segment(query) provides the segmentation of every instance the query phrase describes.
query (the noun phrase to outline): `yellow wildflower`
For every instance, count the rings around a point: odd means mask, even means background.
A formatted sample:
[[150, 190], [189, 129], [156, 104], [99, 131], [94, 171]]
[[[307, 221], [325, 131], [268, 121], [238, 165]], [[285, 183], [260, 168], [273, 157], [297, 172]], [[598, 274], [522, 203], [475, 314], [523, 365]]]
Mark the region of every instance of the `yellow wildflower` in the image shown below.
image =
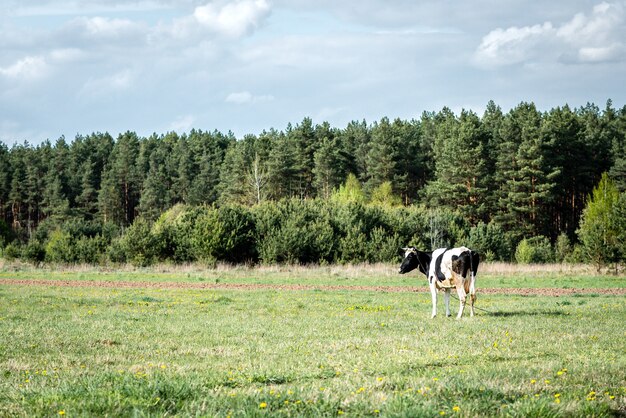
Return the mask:
[[268, 408], [267, 407], [267, 403], [265, 402], [263, 402], [259, 404], [259, 408], [262, 409]]

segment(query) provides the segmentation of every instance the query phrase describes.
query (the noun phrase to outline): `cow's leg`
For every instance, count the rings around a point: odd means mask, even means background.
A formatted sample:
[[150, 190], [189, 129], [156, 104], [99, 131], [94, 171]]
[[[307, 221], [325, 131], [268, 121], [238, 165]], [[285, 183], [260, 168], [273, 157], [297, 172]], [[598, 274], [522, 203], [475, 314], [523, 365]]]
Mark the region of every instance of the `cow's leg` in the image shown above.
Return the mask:
[[460, 304], [459, 311], [457, 317], [458, 320], [462, 317], [464, 309], [466, 302], [466, 292], [462, 283], [458, 284], [457, 285], [457, 293], [459, 298]]
[[473, 272], [471, 273], [470, 288], [470, 307], [471, 309], [470, 314], [472, 318], [475, 315], [474, 306], [476, 299], [475, 280], [475, 276]]
[[436, 314], [437, 296], [437, 291], [435, 281], [433, 281], [437, 279], [431, 278], [430, 289], [431, 293], [432, 305], [432, 313], [431, 318], [435, 318]]
[[445, 299], [446, 316], [449, 317], [451, 316], [450, 307], [450, 290], [448, 287], [446, 290], [445, 288], [444, 301]]

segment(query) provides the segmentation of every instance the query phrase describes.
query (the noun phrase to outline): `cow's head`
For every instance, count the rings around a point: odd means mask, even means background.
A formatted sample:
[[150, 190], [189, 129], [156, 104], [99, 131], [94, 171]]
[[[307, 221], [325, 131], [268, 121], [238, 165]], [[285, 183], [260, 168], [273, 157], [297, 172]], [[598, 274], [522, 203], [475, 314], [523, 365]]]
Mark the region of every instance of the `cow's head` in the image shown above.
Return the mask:
[[403, 248], [404, 252], [404, 258], [401, 264], [399, 271], [400, 274], [404, 274], [409, 272], [417, 268], [424, 274], [427, 276], [432, 254], [418, 250], [414, 247], [406, 247], [408, 248]]

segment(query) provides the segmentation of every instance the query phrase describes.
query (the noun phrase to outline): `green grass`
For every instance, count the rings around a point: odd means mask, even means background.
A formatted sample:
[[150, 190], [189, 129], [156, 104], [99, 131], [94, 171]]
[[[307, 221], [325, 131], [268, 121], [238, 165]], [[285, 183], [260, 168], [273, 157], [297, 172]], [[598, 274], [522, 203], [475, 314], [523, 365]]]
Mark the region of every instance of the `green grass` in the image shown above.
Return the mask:
[[[160, 416], [441, 416], [618, 416], [626, 414], [626, 303], [623, 296], [522, 297], [479, 294], [478, 306], [488, 311], [457, 321], [443, 316], [442, 300], [438, 317], [430, 321], [430, 297], [425, 293], [390, 293], [358, 291], [299, 291], [165, 290], [25, 287], [1, 285], [0, 294], [0, 416]], [[282, 273], [260, 272], [260, 280], [280, 280]]]

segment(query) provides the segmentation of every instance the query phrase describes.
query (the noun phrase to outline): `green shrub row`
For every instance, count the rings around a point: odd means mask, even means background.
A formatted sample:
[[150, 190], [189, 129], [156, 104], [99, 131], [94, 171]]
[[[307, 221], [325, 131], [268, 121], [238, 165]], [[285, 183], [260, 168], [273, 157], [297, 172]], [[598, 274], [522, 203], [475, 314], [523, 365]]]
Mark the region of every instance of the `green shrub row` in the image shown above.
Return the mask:
[[212, 264], [217, 262], [240, 263], [332, 263], [399, 262], [402, 247], [412, 245], [426, 250], [463, 245], [476, 249], [486, 260], [515, 261], [522, 263], [562, 261], [572, 252], [567, 236], [560, 237], [554, 249], [546, 237], [526, 238], [518, 244], [496, 224], [482, 224], [472, 227], [459, 215], [448, 210], [433, 210], [418, 206], [392, 207], [369, 205], [357, 202], [339, 202], [293, 199], [247, 207], [231, 205], [218, 207], [177, 205], [164, 213], [153, 223], [139, 216], [131, 226], [123, 230], [109, 224], [79, 221], [56, 225], [52, 222], [42, 224], [32, 239], [24, 245], [12, 240], [3, 250], [4, 259], [19, 258], [34, 262], [41, 261], [57, 263], [84, 263], [127, 262], [141, 266], [162, 262], [180, 263], [197, 261]]

